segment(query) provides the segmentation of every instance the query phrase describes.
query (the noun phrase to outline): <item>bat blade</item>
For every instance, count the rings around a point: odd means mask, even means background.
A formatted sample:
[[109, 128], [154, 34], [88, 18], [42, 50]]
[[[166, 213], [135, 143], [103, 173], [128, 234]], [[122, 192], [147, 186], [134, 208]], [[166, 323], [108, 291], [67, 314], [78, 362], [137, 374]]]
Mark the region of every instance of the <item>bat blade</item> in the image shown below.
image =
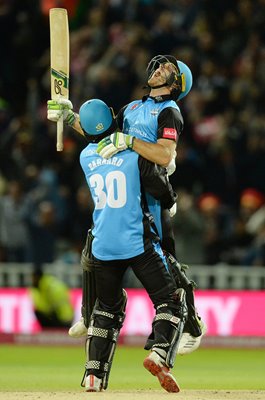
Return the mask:
[[[50, 29], [50, 49], [51, 71], [51, 97], [53, 100], [57, 100], [61, 98], [68, 99], [69, 97], [69, 54], [70, 50], [69, 39], [69, 30], [67, 10], [62, 8], [52, 8], [49, 13]], [[57, 151], [63, 151], [63, 116], [57, 121]]]

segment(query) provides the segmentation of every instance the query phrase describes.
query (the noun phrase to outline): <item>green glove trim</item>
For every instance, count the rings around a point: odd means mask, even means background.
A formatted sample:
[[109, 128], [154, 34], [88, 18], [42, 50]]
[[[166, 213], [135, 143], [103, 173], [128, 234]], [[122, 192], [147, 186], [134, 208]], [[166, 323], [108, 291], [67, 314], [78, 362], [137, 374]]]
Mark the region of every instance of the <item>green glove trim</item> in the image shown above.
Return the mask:
[[48, 110], [62, 110], [63, 108], [64, 107], [55, 100], [48, 100], [47, 102], [47, 106]]
[[124, 135], [125, 139], [125, 142], [128, 148], [132, 150], [133, 148], [133, 144], [135, 137], [130, 135]]
[[65, 121], [67, 125], [72, 127], [74, 124], [77, 118], [77, 114], [72, 111], [73, 110], [68, 110], [68, 114]]

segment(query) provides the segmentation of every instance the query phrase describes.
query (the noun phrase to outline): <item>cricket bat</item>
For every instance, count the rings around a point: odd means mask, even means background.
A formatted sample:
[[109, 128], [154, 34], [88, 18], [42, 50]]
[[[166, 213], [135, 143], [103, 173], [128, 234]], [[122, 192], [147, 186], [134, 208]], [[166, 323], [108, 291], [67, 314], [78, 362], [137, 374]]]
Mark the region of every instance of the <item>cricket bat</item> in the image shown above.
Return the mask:
[[[69, 97], [69, 47], [70, 49], [69, 40], [69, 30], [67, 9], [62, 8], [53, 8], [49, 10], [50, 33], [50, 54], [51, 76], [51, 100], [57, 100], [61, 98], [68, 99]], [[56, 146], [58, 152], [63, 150], [63, 114], [57, 122], [57, 142]]]

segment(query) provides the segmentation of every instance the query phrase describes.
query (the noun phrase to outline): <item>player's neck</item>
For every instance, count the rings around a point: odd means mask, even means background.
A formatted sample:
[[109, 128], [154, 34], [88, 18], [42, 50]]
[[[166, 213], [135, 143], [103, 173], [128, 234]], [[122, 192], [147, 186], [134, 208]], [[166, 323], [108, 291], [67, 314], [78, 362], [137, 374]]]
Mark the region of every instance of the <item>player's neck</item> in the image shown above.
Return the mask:
[[149, 94], [151, 97], [155, 97], [159, 96], [168, 95], [170, 94], [170, 92], [169, 88], [165, 87], [161, 87], [163, 88], [151, 89], [151, 90]]

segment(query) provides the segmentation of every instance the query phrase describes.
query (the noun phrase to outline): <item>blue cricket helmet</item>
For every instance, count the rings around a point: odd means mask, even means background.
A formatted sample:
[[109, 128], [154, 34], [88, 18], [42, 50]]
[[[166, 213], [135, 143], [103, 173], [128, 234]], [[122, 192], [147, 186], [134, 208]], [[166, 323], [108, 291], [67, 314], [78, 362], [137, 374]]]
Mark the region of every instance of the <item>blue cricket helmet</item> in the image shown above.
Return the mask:
[[91, 99], [82, 104], [79, 111], [80, 124], [85, 134], [89, 136], [96, 136], [100, 135], [105, 134], [112, 128], [113, 128], [114, 118], [112, 109], [107, 106], [106, 103], [99, 99]]
[[155, 71], [162, 64], [167, 63], [171, 63], [176, 67], [176, 71], [171, 73], [167, 80], [164, 84], [158, 86], [152, 87], [153, 89], [158, 88], [165, 86], [172, 86], [173, 84], [176, 86], [172, 91], [172, 95], [175, 100], [180, 100], [188, 94], [191, 89], [193, 81], [192, 74], [190, 68], [186, 64], [181, 61], [176, 59], [173, 55], [158, 55], [153, 57], [149, 63], [147, 67], [148, 81], [152, 75]]
[[182, 99], [184, 97], [188, 94], [191, 89], [193, 82], [193, 77], [190, 69], [186, 64], [179, 60], [177, 60], [177, 62], [181, 76], [182, 83], [181, 92], [179, 96], [178, 95], [178, 100]]

